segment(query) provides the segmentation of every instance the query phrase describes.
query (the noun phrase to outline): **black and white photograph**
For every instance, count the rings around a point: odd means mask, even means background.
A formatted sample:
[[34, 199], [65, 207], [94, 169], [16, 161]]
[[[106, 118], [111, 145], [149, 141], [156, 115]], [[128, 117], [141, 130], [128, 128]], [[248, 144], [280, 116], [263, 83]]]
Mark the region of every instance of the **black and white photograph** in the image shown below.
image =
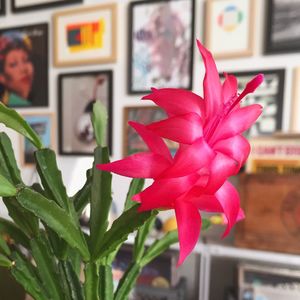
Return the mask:
[[300, 0], [268, 0], [266, 9], [267, 15], [265, 42], [265, 53], [268, 54], [277, 53], [292, 52], [296, 52], [300, 50]]
[[59, 74], [59, 101], [58, 105], [59, 115], [59, 153], [65, 155], [92, 155], [96, 144], [91, 118], [93, 109], [93, 105], [96, 101], [100, 101], [106, 109], [108, 114], [107, 143], [110, 149], [110, 153], [112, 153], [112, 100], [112, 71], [97, 71], [78, 73]]

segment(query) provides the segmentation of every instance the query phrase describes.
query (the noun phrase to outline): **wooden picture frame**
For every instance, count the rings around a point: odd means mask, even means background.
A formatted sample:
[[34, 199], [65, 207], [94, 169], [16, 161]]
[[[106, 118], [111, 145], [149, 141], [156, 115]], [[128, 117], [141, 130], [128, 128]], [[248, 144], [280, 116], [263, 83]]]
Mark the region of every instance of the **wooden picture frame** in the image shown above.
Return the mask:
[[42, 2], [37, 0], [36, 1], [28, 0], [11, 0], [11, 6], [12, 12], [17, 13], [22, 12], [48, 8], [58, 6], [80, 3], [84, 2], [82, 1], [84, 0], [43, 0]]
[[285, 71], [284, 69], [274, 69], [270, 70], [261, 70], [237, 72], [228, 72], [226, 73], [236, 76], [238, 83], [238, 91], [240, 94], [249, 81], [258, 74], [264, 74], [264, 80], [261, 85], [257, 88], [255, 92], [248, 95], [242, 101], [241, 105], [261, 104], [264, 107], [262, 115], [258, 119], [245, 134], [247, 138], [264, 135], [271, 135], [277, 131], [281, 131], [282, 127], [283, 111], [284, 93]]
[[6, 9], [6, 7], [5, 0], [0, 0], [0, 16], [5, 15]]
[[294, 69], [293, 74], [293, 81], [292, 100], [291, 110], [290, 127], [290, 131], [293, 132], [300, 132], [300, 120], [299, 116], [300, 108], [300, 67], [298, 67]]
[[152, 0], [148, 1], [137, 1], [129, 3], [129, 29], [128, 38], [129, 42], [128, 59], [128, 94], [141, 94], [150, 91], [151, 87], [162, 88], [162, 87], [192, 89], [193, 75], [193, 56], [194, 34], [194, 22], [195, 0]]
[[[123, 157], [139, 152], [143, 152], [148, 151], [148, 147], [145, 143], [132, 127], [128, 126], [128, 121], [135, 121], [144, 124], [148, 124], [152, 122], [161, 120], [167, 117], [163, 110], [156, 106], [129, 106], [124, 108], [123, 112], [124, 116], [124, 127], [123, 125], [124, 130], [123, 137], [124, 137], [123, 144]], [[169, 140], [164, 140], [173, 155], [176, 151], [179, 145], [177, 143]]]
[[223, 59], [249, 56], [253, 55], [254, 49], [254, 26], [255, 0], [207, 0], [206, 7], [205, 45], [213, 54], [215, 59]]
[[117, 49], [117, 41], [116, 36], [117, 24], [117, 3], [85, 7], [61, 12], [54, 14], [54, 65], [57, 67], [93, 64], [111, 63], [116, 61]]
[[59, 127], [59, 153], [63, 155], [92, 155], [96, 144], [91, 120], [91, 116], [94, 102], [99, 100], [105, 106], [108, 114], [107, 139], [107, 144], [110, 150], [110, 154], [112, 154], [112, 129], [113, 123], [112, 119], [113, 97], [113, 74], [111, 70], [96, 71], [73, 73], [68, 73], [60, 74], [58, 79], [59, 93], [58, 97]]
[[300, 9], [300, 0], [292, 1], [267, 0], [267, 4], [266, 11], [267, 12], [266, 19], [265, 46], [265, 54], [287, 53], [290, 52], [300, 52], [300, 30], [299, 32], [300, 25], [299, 14], [297, 14]]
[[[44, 112], [30, 112], [26, 113], [21, 113], [26, 122], [37, 132], [41, 139], [44, 146], [48, 148], [55, 150], [56, 141], [55, 143], [55, 127], [54, 113]], [[34, 152], [36, 149], [32, 144], [27, 138], [21, 137], [20, 142], [21, 164], [26, 167], [31, 166], [35, 164], [34, 156]]]
[[[48, 107], [48, 23], [41, 23], [39, 24], [27, 25], [0, 29], [0, 55], [2, 63], [0, 66], [0, 98], [3, 103], [10, 107], [24, 108], [39, 107]], [[23, 63], [19, 66], [23, 68], [18, 68], [13, 71], [8, 67], [10, 63], [14, 63], [16, 57]]]

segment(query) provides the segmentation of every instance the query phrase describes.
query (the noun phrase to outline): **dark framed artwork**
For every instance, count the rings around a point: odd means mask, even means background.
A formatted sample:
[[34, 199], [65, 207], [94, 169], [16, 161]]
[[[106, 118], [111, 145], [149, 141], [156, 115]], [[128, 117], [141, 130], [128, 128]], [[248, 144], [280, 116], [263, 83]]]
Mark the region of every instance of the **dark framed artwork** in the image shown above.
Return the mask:
[[261, 70], [241, 72], [227, 72], [236, 76], [238, 81], [238, 91], [240, 94], [246, 86], [247, 83], [255, 76], [260, 73], [264, 74], [264, 80], [261, 85], [257, 88], [255, 92], [248, 95], [243, 99], [241, 105], [249, 105], [257, 103], [261, 104], [263, 107], [263, 113], [256, 122], [246, 133], [247, 138], [262, 135], [270, 135], [277, 131], [281, 130], [282, 126], [283, 105], [284, 95], [284, 91], [285, 69], [275, 69], [273, 70]]
[[190, 89], [192, 88], [192, 75], [194, 32], [194, 9], [195, 5], [194, 0], [154, 0], [149, 1], [143, 1], [131, 2], [129, 6], [129, 50], [128, 67], [129, 71], [128, 80], [128, 93], [133, 94], [144, 93], [149, 91], [152, 86], [157, 88], [168, 87]]
[[[50, 148], [54, 150], [55, 146], [54, 129], [54, 117], [53, 113], [48, 113], [31, 112], [31, 113], [21, 114], [26, 121], [35, 131], [41, 139], [43, 144], [46, 148]], [[21, 161], [23, 166], [30, 166], [35, 163], [34, 154], [36, 148], [32, 144], [27, 138], [21, 137]]]
[[58, 103], [59, 119], [59, 153], [65, 155], [92, 155], [95, 147], [96, 143], [91, 120], [93, 105], [96, 101], [101, 101], [108, 113], [107, 144], [110, 149], [110, 153], [112, 153], [112, 118], [113, 96], [113, 72], [109, 70], [107, 71], [96, 71], [76, 73], [59, 74], [59, 99]]
[[33, 25], [18, 27], [0, 29], [0, 98], [3, 103], [10, 107], [44, 107], [48, 106], [48, 24], [43, 23]]
[[300, 0], [268, 0], [266, 9], [267, 13], [266, 31], [265, 40], [265, 53], [268, 54], [277, 53], [292, 52], [296, 52], [300, 51]]
[[5, 0], [0, 0], [0, 16], [5, 14]]
[[[152, 122], [161, 120], [167, 117], [166, 116], [165, 112], [156, 106], [132, 106], [124, 108], [124, 130], [123, 153], [124, 157], [137, 152], [141, 152], [150, 151], [145, 143], [132, 127], [128, 125], [128, 121], [135, 121], [144, 124], [148, 124]], [[165, 139], [165, 141], [172, 154], [176, 154], [175, 153], [178, 147], [178, 143]]]
[[41, 1], [35, 0], [11, 0], [12, 1], [11, 3], [12, 11], [17, 13], [20, 12], [29, 11], [38, 9], [42, 9], [55, 6], [65, 5], [78, 3], [82, 3], [84, 1], [80, 0], [45, 0]]

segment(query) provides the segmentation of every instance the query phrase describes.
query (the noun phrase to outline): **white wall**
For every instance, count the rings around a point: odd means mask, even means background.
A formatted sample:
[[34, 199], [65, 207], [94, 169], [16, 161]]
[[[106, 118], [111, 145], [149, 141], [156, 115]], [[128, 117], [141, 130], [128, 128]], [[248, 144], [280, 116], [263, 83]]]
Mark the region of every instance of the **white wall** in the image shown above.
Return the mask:
[[[70, 6], [34, 11], [25, 13], [13, 14], [10, 11], [10, 6], [7, 2], [7, 11], [6, 16], [0, 17], [0, 28], [11, 27], [38, 23], [47, 21], [49, 24], [49, 95], [50, 103], [49, 108], [41, 109], [33, 109], [37, 111], [46, 111], [57, 112], [57, 77], [59, 73], [107, 69], [112, 69], [114, 73], [114, 88], [113, 93], [114, 97], [113, 116], [114, 114], [113, 137], [114, 153], [113, 160], [121, 158], [122, 146], [123, 107], [129, 105], [146, 105], [139, 101], [140, 96], [129, 96], [126, 89], [127, 77], [127, 47], [128, 43], [127, 36], [127, 8], [128, 0], [118, 0], [118, 16], [117, 21], [118, 25], [117, 40], [117, 62], [114, 64], [88, 65], [79, 67], [59, 68], [53, 68], [53, 61], [52, 14], [58, 11], [67, 10], [71, 8]], [[256, 8], [256, 17], [254, 21], [255, 27], [255, 53], [253, 57], [231, 60], [225, 60], [217, 62], [220, 71], [249, 70], [279, 68], [285, 68], [286, 72], [283, 128], [287, 131], [289, 122], [292, 82], [292, 72], [294, 67], [300, 65], [300, 54], [276, 55], [262, 56], [262, 48], [264, 36], [264, 0], [258, 0]], [[83, 184], [85, 177], [85, 171], [92, 163], [92, 157], [67, 157], [61, 156], [58, 160], [69, 193], [72, 194]], [[129, 180], [114, 175], [113, 187], [114, 191], [114, 196], [119, 208], [122, 207], [127, 190], [127, 185]], [[194, 75], [193, 90], [198, 93], [202, 92], [203, 67], [200, 56], [194, 46], [195, 51], [194, 60]], [[203, 41], [204, 5], [204, 0], [196, 0], [195, 21], [195, 36]], [[16, 153], [17, 159], [19, 159], [19, 137], [15, 134], [10, 134]], [[72, 5], [75, 7], [104, 3], [109, 1], [97, 0], [84, 0], [84, 4]], [[28, 183], [34, 177], [32, 169], [22, 169], [24, 178]], [[5, 210], [1, 208], [3, 214]]]

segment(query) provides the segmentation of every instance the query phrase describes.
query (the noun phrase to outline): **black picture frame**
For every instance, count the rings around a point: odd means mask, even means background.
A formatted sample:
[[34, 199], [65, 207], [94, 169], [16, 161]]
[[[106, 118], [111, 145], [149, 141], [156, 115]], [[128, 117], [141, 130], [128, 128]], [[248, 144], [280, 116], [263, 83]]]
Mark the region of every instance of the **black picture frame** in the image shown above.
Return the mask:
[[6, 5], [5, 0], [0, 0], [0, 16], [5, 15], [6, 9]]
[[236, 76], [238, 83], [238, 92], [240, 93], [245, 87], [247, 83], [255, 76], [259, 74], [264, 74], [264, 80], [261, 85], [257, 88], [255, 92], [248, 95], [242, 100], [241, 105], [261, 104], [263, 107], [262, 115], [258, 119], [244, 135], [248, 138], [259, 136], [264, 136], [271, 135], [277, 131], [281, 131], [282, 127], [283, 111], [284, 93], [285, 73], [285, 69], [269, 69], [267, 70], [244, 71], [240, 72], [226, 72], [235, 76]]
[[264, 50], [265, 54], [276, 54], [283, 53], [296, 52], [300, 51], [300, 0], [294, 1], [271, 0], [267, 0], [266, 5], [266, 10], [267, 14], [266, 19], [265, 44], [265, 49]]
[[[4, 45], [0, 50], [0, 55], [2, 51], [2, 70], [0, 67], [0, 98], [3, 103], [10, 107], [21, 108], [44, 107], [48, 107], [48, 72], [49, 68], [48, 53], [48, 23], [40, 23], [38, 24], [26, 25], [22, 26], [5, 28], [0, 28], [0, 44]], [[15, 60], [16, 51], [22, 66], [22, 74], [19, 68], [9, 68], [9, 59]]]
[[107, 135], [107, 144], [110, 150], [110, 154], [112, 154], [112, 138], [113, 116], [113, 72], [110, 70], [103, 70], [99, 71], [95, 71], [59, 74], [58, 81], [58, 117], [59, 139], [59, 153], [62, 155], [83, 155], [85, 156], [92, 155], [96, 144], [90, 119], [92, 111], [92, 107], [95, 100], [99, 100], [105, 105], [108, 114]]
[[62, 0], [56, 1], [50, 0], [47, 2], [41, 4], [40, 1], [36, 0], [36, 4], [32, 4], [32, 1], [30, 1], [28, 5], [24, 4], [26, 5], [21, 6], [17, 4], [18, 0], [11, 0], [11, 9], [13, 13], [17, 13], [41, 9], [51, 8], [51, 7], [67, 5], [72, 4], [81, 3], [84, 1], [82, 0]]
[[[128, 38], [129, 42], [128, 57], [128, 80], [127, 89], [129, 94], [143, 94], [149, 92], [151, 87], [162, 88], [162, 87], [175, 88], [192, 89], [193, 75], [193, 57], [195, 10], [195, 0], [154, 0], [146, 1], [137, 1], [129, 3], [129, 25]], [[159, 33], [157, 28], [147, 29], [150, 21], [154, 24], [159, 24], [154, 20], [165, 20], [166, 13], [172, 13], [172, 22], [176, 22], [182, 27], [182, 33], [176, 37], [174, 29], [175, 25], [169, 21], [161, 27], [166, 31]], [[147, 25], [144, 20], [142, 25], [137, 23], [136, 15], [141, 20], [145, 19], [148, 15], [149, 21]], [[171, 28], [166, 26], [171, 23]], [[141, 15], [143, 11], [145, 16]]]

